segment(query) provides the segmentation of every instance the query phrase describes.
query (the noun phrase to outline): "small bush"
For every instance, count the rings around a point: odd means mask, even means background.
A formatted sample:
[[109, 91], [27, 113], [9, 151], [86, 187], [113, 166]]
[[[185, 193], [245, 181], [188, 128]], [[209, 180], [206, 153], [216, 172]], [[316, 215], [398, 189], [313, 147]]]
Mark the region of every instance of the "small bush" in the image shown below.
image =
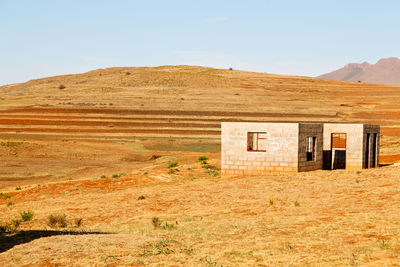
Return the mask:
[[11, 201], [7, 203], [7, 207], [9, 207], [15, 204], [15, 203]]
[[119, 174], [114, 174], [110, 177], [117, 179], [115, 178], [119, 178], [122, 177], [126, 175], [125, 173], [121, 173]]
[[28, 211], [21, 211], [20, 214], [21, 218], [23, 222], [30, 221], [33, 217], [34, 216], [34, 212], [30, 210], [26, 210]]
[[180, 170], [177, 168], [179, 165], [177, 162], [173, 162], [168, 165], [169, 170], [168, 174], [173, 174], [178, 171]]
[[125, 74], [127, 75], [131, 75], [131, 73], [127, 71]]
[[152, 219], [152, 223], [155, 229], [160, 227], [162, 222], [158, 217], [153, 217]]
[[106, 179], [108, 177], [104, 175], [103, 175], [99, 178]]
[[294, 206], [299, 207], [300, 205], [300, 203], [297, 199], [294, 203]]
[[138, 197], [138, 200], [144, 200], [145, 198], [146, 197], [142, 195]]
[[0, 197], [1, 195], [4, 199], [5, 200], [6, 200], [12, 197], [14, 195], [12, 195], [8, 193], [0, 193]]
[[83, 219], [81, 218], [75, 218], [74, 223], [75, 223], [75, 227], [80, 227], [82, 224]]
[[210, 159], [206, 156], [199, 156], [198, 159], [199, 162], [205, 162]]
[[48, 226], [52, 227], [53, 228], [59, 227], [61, 228], [65, 228], [67, 225], [66, 215], [64, 214], [54, 215], [52, 214], [48, 216]]
[[173, 162], [169, 164], [168, 167], [170, 169], [178, 167], [180, 165], [176, 162]]
[[16, 190], [21, 190], [23, 189], [19, 186], [14, 189]]
[[11, 232], [16, 231], [19, 226], [21, 221], [13, 219], [14, 220], [10, 220], [12, 221], [7, 223], [1, 224], [0, 225], [0, 232]]
[[148, 175], [149, 173], [147, 171], [142, 174], [144, 175]]
[[61, 90], [66, 88], [67, 87], [62, 84], [60, 84], [58, 88]]

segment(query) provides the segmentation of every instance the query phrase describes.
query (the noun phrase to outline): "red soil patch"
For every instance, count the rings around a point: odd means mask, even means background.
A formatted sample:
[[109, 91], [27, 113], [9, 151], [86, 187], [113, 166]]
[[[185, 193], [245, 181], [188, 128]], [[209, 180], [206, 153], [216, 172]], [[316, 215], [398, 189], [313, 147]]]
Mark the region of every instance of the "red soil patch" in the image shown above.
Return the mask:
[[225, 116], [248, 117], [298, 117], [327, 118], [335, 118], [337, 115], [315, 114], [285, 113], [272, 113], [250, 112], [240, 112], [218, 111], [201, 111], [179, 110], [141, 110], [119, 109], [83, 109], [61, 108], [19, 108], [17, 109], [12, 109], [0, 111], [0, 113], [63, 113], [102, 114], [134, 115], [172, 115], [205, 116]]

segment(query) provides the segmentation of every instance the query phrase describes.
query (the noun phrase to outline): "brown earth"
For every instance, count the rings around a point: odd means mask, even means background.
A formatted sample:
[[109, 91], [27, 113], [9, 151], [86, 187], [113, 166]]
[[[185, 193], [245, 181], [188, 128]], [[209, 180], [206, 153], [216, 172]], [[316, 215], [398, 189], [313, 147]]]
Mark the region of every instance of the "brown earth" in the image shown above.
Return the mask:
[[[210, 164], [219, 167], [220, 159], [219, 122], [224, 121], [322, 121], [376, 123], [381, 125], [381, 164], [400, 162], [400, 87], [340, 82], [303, 77], [285, 76], [185, 66], [166, 66], [155, 68], [115, 68], [98, 70], [83, 74], [53, 77], [0, 87], [0, 189], [4, 197], [0, 201], [0, 221], [7, 222], [18, 217], [20, 211], [32, 209], [35, 213], [33, 220], [20, 224], [23, 232], [0, 234], [0, 261], [7, 265], [201, 265], [330, 265], [400, 265], [399, 212], [399, 166], [360, 171], [321, 171], [280, 176], [220, 178], [218, 171], [202, 168], [196, 157], [208, 155]], [[49, 214], [67, 214], [68, 227], [54, 230], [46, 224]], [[164, 221], [161, 228], [154, 230], [150, 219], [155, 216]], [[167, 166], [176, 160], [179, 171], [171, 174]], [[83, 225], [75, 228], [73, 220], [83, 218]], [[297, 199], [300, 206], [293, 205]]]

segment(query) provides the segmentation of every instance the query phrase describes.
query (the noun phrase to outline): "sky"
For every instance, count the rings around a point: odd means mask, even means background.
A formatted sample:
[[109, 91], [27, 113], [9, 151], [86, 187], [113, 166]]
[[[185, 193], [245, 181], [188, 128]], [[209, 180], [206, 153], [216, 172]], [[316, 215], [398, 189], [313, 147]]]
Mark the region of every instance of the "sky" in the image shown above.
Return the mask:
[[120, 66], [196, 65], [280, 74], [315, 76], [335, 70], [350, 62], [365, 62], [374, 63], [384, 57], [400, 57], [400, 0], [326, 0], [322, 1], [304, 0], [249, 0], [245, 1], [233, 0], [170, 0], [166, 1], [146, 0], [139, 1], [133, 0], [0, 0], [0, 85], [27, 81], [31, 79], [65, 74], [80, 73], [95, 69]]

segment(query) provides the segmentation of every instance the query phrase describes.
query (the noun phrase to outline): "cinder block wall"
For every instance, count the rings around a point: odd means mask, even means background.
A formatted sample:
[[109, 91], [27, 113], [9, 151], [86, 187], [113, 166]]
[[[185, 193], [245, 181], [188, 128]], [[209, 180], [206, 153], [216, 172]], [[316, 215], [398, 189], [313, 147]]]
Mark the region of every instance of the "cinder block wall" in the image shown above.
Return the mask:
[[365, 146], [363, 148], [363, 138], [364, 124], [347, 124], [325, 123], [323, 133], [324, 131], [323, 150], [326, 151], [331, 151], [331, 133], [346, 133], [346, 169], [363, 169], [363, 153]]
[[[290, 172], [297, 172], [298, 168], [298, 147], [299, 123], [258, 123], [236, 122], [222, 122], [221, 127], [221, 139], [222, 149], [221, 174], [248, 174], [252, 175], [259, 174], [264, 174]], [[247, 132], [266, 132], [266, 152], [255, 152], [247, 151]]]
[[[373, 136], [375, 132], [377, 134], [377, 138], [376, 157], [376, 167], [380, 166], [379, 165], [379, 154], [380, 134], [380, 126], [378, 125], [374, 125], [364, 124], [363, 135], [363, 139], [362, 166], [365, 167], [366, 153], [366, 143], [367, 141], [366, 136], [367, 138], [367, 133], [370, 133], [370, 146], [369, 161], [370, 165], [372, 161], [372, 148]], [[372, 167], [374, 166], [369, 166]]]
[[[322, 169], [323, 157], [323, 124], [317, 123], [299, 123], [299, 139], [298, 146], [299, 144], [298, 153], [298, 171], [309, 171]], [[306, 153], [307, 139], [308, 136], [314, 137], [318, 138], [316, 140], [315, 157], [315, 161], [307, 161]]]

